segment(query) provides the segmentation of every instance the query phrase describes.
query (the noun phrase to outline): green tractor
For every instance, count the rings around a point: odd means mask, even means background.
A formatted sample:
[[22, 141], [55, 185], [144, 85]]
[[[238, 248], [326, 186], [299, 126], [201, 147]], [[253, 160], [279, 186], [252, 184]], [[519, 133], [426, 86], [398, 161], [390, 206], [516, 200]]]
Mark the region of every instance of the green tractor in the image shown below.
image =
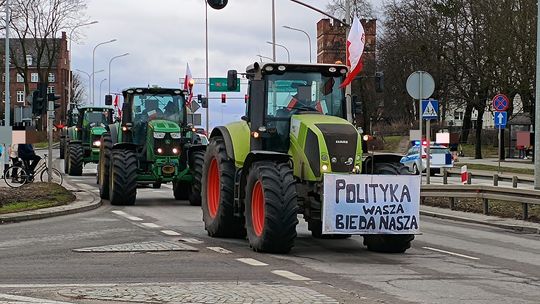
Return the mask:
[[188, 161], [193, 152], [204, 150], [206, 146], [194, 144], [195, 135], [191, 127], [187, 122], [186, 91], [178, 89], [154, 88], [131, 88], [123, 91], [124, 102], [122, 108], [122, 120], [108, 126], [108, 131], [103, 134], [98, 171], [98, 181], [101, 198], [110, 200], [112, 205], [135, 205], [137, 185], [151, 185], [155, 188], [160, 188], [162, 183], [172, 182], [174, 198], [178, 200], [184, 200], [189, 199], [191, 205], [200, 205], [200, 195], [191, 195], [200, 192], [200, 177], [197, 186], [192, 183], [193, 178]]
[[[247, 67], [246, 76], [249, 82], [246, 114], [237, 122], [214, 128], [206, 152], [198, 151], [194, 153], [193, 172], [201, 172], [203, 221], [209, 235], [215, 237], [247, 237], [250, 245], [255, 251], [280, 253], [290, 252], [297, 234], [298, 214], [302, 214], [315, 238], [345, 238], [355, 234], [363, 235], [365, 244], [369, 250], [381, 252], [405, 252], [417, 232], [417, 210], [412, 212], [415, 217], [413, 224], [395, 229], [385, 222], [381, 233], [373, 229], [375, 218], [369, 218], [370, 231], [357, 229], [359, 221], [365, 226], [369, 217], [338, 214], [330, 220], [336, 222], [334, 226], [325, 223], [324, 213], [331, 214], [334, 207], [351, 207], [360, 208], [364, 192], [364, 185], [344, 183], [345, 179], [377, 178], [381, 175], [405, 175], [397, 178], [410, 178], [408, 171], [399, 161], [401, 157], [392, 155], [375, 155], [364, 159], [362, 153], [362, 139], [357, 129], [349, 121], [354, 113], [360, 113], [360, 103], [356, 101], [348, 108], [344, 92], [340, 87], [348, 69], [344, 65], [256, 63]], [[407, 208], [416, 209], [419, 203], [419, 181], [413, 180], [413, 186], [405, 186], [404, 201], [411, 197], [410, 192], [417, 194]], [[237, 71], [228, 71], [228, 90], [235, 90], [237, 85]], [[331, 184], [325, 180], [338, 177], [337, 190], [323, 190]], [[335, 194], [334, 202], [326, 197]], [[396, 185], [391, 185], [393, 192], [397, 191]], [[389, 186], [380, 186], [387, 191]], [[347, 203], [342, 203], [346, 194]], [[372, 209], [374, 214], [380, 209]]]
[[66, 135], [61, 142], [61, 157], [64, 156], [64, 163], [65, 173], [74, 176], [81, 176], [83, 171], [83, 166], [88, 163], [98, 163], [99, 159], [99, 154], [101, 143], [101, 136], [106, 130], [106, 126], [113, 121], [114, 110], [109, 107], [83, 107], [78, 109], [77, 122], [66, 130]]

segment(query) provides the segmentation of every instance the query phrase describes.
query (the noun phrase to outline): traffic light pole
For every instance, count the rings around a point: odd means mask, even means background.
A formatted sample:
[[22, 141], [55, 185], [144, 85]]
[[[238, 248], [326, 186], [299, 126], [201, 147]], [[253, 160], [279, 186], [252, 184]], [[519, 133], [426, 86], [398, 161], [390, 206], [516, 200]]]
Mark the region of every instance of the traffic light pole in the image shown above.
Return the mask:
[[53, 134], [53, 129], [52, 131], [53, 126], [54, 114], [54, 101], [48, 101], [47, 122], [48, 144], [48, 157], [47, 161], [48, 173], [48, 183], [52, 183], [52, 156]]

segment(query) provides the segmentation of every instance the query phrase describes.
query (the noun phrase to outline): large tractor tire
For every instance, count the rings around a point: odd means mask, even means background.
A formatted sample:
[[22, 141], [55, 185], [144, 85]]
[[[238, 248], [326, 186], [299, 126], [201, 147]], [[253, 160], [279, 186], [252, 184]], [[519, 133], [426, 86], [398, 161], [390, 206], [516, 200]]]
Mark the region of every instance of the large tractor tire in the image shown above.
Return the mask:
[[191, 172], [193, 179], [191, 185], [191, 190], [189, 198], [190, 205], [195, 206], [201, 206], [202, 175], [205, 155], [205, 151], [197, 151], [192, 154], [193, 160], [191, 164]]
[[82, 175], [83, 167], [83, 162], [84, 152], [83, 148], [81, 144], [70, 144], [68, 147], [69, 158], [68, 163], [68, 174], [71, 176], [80, 176]]
[[[403, 253], [410, 247], [412, 239], [414, 241], [414, 235], [410, 234], [377, 234], [375, 235], [363, 235], [364, 243], [370, 251], [386, 253]], [[409, 175], [410, 173], [404, 165], [400, 163], [376, 163], [374, 166], [374, 170], [373, 174], [388, 175]]]
[[176, 200], [185, 200], [189, 199], [190, 194], [191, 190], [191, 186], [190, 183], [183, 181], [179, 181], [177, 182], [173, 182], [173, 193]]
[[109, 200], [112, 205], [134, 205], [137, 191], [137, 168], [138, 168], [136, 155], [134, 151], [128, 150], [120, 149], [118, 150], [113, 150], [110, 166], [110, 184], [109, 192], [110, 196]]
[[100, 148], [97, 179], [99, 187], [100, 197], [103, 199], [109, 199], [110, 173], [110, 162], [112, 151], [112, 142], [111, 138], [109, 134], [104, 134], [102, 137], [102, 144]]
[[214, 237], [245, 237], [245, 229], [240, 218], [234, 216], [233, 204], [234, 202], [234, 183], [235, 167], [233, 161], [228, 158], [224, 141], [222, 137], [214, 137], [210, 143], [205, 154], [202, 178], [202, 203], [203, 219], [208, 235]]
[[245, 201], [245, 214], [247, 235], [251, 247], [256, 251], [260, 252], [283, 253], [289, 252], [294, 245], [294, 241], [297, 235], [296, 226], [298, 224], [297, 211], [297, 197], [296, 186], [293, 172], [288, 163], [280, 163], [268, 161], [261, 161], [253, 164], [247, 177]]

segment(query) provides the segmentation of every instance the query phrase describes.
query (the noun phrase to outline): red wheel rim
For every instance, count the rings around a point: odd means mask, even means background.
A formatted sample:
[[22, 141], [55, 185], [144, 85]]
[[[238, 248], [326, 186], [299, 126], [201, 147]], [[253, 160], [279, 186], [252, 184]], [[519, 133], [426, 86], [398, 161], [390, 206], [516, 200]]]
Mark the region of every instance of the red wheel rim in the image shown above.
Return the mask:
[[261, 182], [257, 181], [254, 186], [252, 193], [251, 209], [252, 211], [252, 224], [254, 231], [257, 236], [261, 236], [264, 228], [265, 218], [264, 201], [264, 197]]
[[212, 218], [216, 217], [220, 199], [220, 174], [217, 159], [213, 158], [210, 165], [208, 172], [207, 193], [207, 202], [209, 213]]

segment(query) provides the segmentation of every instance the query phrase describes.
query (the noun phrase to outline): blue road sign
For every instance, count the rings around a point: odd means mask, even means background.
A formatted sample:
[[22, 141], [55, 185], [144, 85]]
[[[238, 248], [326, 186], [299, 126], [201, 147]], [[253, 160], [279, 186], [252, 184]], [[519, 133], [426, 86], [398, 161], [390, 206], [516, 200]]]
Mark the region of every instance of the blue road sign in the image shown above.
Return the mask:
[[438, 117], [438, 113], [439, 107], [438, 100], [422, 100], [422, 118], [425, 120], [430, 120], [437, 119]]
[[494, 122], [495, 128], [500, 129], [502, 129], [506, 127], [507, 121], [507, 112], [495, 112], [494, 117]]

